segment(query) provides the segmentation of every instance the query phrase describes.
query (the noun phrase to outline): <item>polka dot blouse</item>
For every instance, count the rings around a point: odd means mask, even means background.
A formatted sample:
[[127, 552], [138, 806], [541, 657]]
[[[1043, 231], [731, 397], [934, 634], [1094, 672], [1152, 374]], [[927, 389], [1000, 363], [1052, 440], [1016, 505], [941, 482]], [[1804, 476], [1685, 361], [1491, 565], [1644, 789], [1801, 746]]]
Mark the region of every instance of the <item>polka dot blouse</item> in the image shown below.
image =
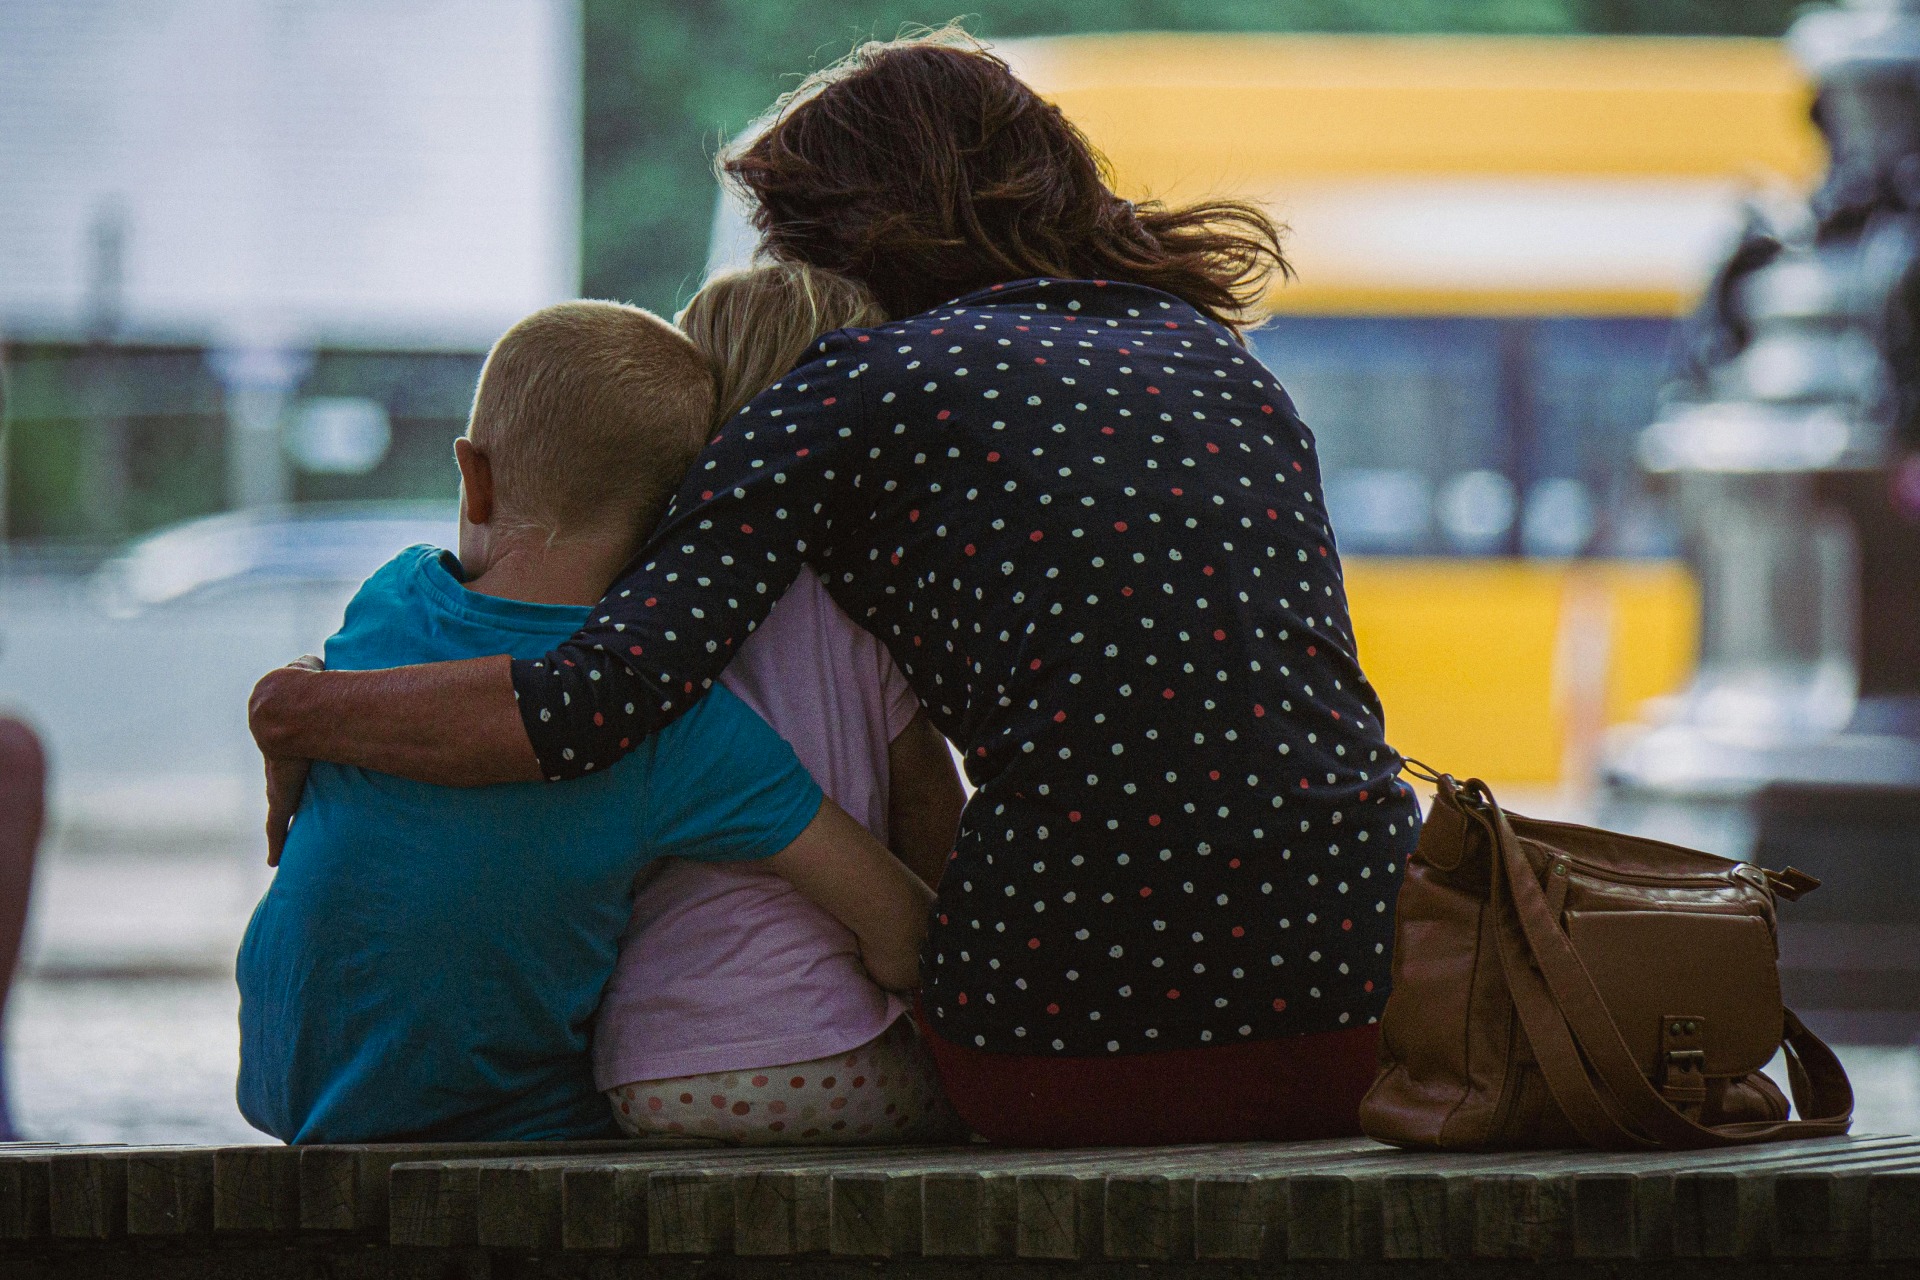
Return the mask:
[[1420, 819], [1357, 657], [1311, 437], [1271, 374], [1224, 328], [1163, 292], [1113, 282], [1037, 280], [998, 286], [896, 324], [829, 335], [810, 359], [747, 406], [698, 460], [659, 531], [578, 635], [550, 656], [513, 667], [522, 716], [547, 774], [558, 780], [601, 768], [696, 701], [806, 562], [846, 611], [884, 641], [940, 729], [962, 749], [975, 787], [940, 894], [923, 963], [927, 1015], [943, 1038], [992, 1051], [1083, 1056], [1193, 1047], [1336, 1029], [1376, 1019], [1386, 995], [1394, 895]]

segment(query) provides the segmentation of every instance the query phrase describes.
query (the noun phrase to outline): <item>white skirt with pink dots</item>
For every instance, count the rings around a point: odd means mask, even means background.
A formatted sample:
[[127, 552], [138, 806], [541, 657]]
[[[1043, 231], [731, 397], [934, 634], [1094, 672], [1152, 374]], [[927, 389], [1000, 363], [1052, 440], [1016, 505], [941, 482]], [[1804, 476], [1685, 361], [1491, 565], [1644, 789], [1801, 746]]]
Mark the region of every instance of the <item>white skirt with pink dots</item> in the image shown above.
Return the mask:
[[607, 1090], [617, 1124], [630, 1136], [680, 1134], [716, 1138], [745, 1145], [935, 1143], [965, 1141], [966, 1133], [942, 1092], [931, 1056], [908, 1017], [902, 1016], [878, 1037], [852, 1050], [826, 1058], [771, 1067], [629, 1083]]

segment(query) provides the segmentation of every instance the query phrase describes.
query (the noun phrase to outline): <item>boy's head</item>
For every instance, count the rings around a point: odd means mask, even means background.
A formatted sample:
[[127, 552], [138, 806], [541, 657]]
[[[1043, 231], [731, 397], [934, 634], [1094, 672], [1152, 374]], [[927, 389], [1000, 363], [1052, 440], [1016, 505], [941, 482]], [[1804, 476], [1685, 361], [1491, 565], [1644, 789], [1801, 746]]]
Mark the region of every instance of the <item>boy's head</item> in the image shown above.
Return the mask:
[[461, 560], [471, 575], [482, 572], [503, 540], [536, 534], [549, 543], [586, 539], [637, 541], [652, 529], [709, 434], [715, 388], [708, 364], [680, 330], [645, 310], [607, 302], [579, 301], [550, 306], [519, 321], [493, 346], [480, 377], [467, 434], [455, 445], [462, 476]]

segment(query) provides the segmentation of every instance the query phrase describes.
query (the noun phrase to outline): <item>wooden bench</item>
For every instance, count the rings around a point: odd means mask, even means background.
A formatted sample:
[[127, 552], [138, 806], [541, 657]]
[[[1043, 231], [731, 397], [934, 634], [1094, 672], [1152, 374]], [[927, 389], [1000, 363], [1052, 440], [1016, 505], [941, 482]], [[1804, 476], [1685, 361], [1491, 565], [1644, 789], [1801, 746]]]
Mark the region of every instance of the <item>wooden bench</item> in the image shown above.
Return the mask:
[[966, 1148], [743, 1151], [695, 1142], [222, 1148], [0, 1146], [0, 1276], [650, 1277], [851, 1275], [881, 1268], [919, 1277], [1055, 1272], [1131, 1274], [1143, 1267], [1188, 1275], [1541, 1275], [1543, 1262], [1557, 1272], [1598, 1276], [1920, 1274], [1920, 1138], [1858, 1136], [1731, 1151], [1648, 1156], [1583, 1153], [1440, 1155], [1400, 1152], [1365, 1141], [1040, 1152]]

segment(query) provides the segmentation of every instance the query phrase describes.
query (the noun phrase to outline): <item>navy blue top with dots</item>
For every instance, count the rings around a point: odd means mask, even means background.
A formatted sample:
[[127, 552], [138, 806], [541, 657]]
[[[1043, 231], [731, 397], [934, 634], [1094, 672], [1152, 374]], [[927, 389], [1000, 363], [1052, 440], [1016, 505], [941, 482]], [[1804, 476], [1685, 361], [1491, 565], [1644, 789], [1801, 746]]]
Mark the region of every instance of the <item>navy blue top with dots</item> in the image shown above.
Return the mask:
[[1165, 293], [1112, 281], [1029, 280], [988, 289], [895, 324], [828, 335], [812, 357], [745, 407], [697, 462], [658, 531], [576, 637], [546, 658], [513, 665], [521, 713], [546, 773], [558, 780], [605, 766], [694, 703], [806, 562], [841, 606], [885, 643], [942, 732], [962, 749], [975, 787], [942, 885], [923, 962], [925, 1011], [943, 1039], [992, 1051], [1083, 1056], [1194, 1047], [1329, 1030], [1375, 1020], [1387, 994], [1393, 898], [1420, 819], [1358, 660], [1311, 437], [1273, 377], [1227, 329]]

